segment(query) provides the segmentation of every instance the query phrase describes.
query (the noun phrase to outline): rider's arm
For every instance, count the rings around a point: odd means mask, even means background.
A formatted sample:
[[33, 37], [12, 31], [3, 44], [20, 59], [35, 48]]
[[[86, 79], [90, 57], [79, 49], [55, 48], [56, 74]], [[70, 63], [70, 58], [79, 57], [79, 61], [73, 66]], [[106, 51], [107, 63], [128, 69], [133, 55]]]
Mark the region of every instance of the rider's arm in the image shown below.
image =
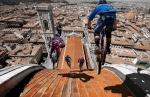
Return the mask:
[[61, 44], [65, 44], [62, 38], [59, 38]]
[[99, 8], [97, 6], [88, 17], [88, 21], [92, 21], [95, 17], [97, 15], [98, 11]]
[[99, 10], [99, 8], [97, 6], [88, 17], [87, 25], [89, 29], [90, 27], [91, 29], [91, 22], [95, 17], [97, 14]]
[[58, 30], [62, 30], [62, 26], [60, 24], [58, 27]]

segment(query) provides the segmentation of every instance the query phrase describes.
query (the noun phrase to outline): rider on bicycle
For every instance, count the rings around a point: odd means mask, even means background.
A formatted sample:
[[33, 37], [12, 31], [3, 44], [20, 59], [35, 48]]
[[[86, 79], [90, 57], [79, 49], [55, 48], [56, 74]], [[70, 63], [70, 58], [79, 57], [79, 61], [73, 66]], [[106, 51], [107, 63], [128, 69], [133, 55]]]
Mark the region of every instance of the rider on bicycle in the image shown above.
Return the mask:
[[82, 55], [78, 60], [80, 71], [81, 73], [83, 65], [85, 61], [84, 57]]
[[[106, 50], [109, 55], [111, 53], [110, 49], [111, 39], [111, 33], [114, 29], [114, 23], [116, 19], [116, 9], [112, 6], [109, 4], [107, 4], [106, 0], [100, 0], [99, 3], [89, 16], [88, 19], [87, 25], [89, 29], [90, 27], [91, 29], [91, 21], [96, 17], [94, 16], [99, 15], [100, 17], [97, 22], [96, 26], [94, 30], [95, 31], [94, 34], [95, 39], [96, 47], [95, 51], [97, 52], [101, 52], [99, 48], [100, 48], [99, 46], [100, 42], [102, 46], [104, 44], [100, 41], [100, 37], [104, 37], [104, 34], [103, 29], [106, 28], [105, 32], [106, 34]], [[101, 35], [103, 36], [100, 36]]]
[[72, 60], [70, 56], [68, 55], [65, 56], [65, 61], [66, 61], [68, 66], [71, 68], [71, 60]]
[[62, 25], [59, 21], [56, 26], [57, 33], [61, 36], [62, 32]]
[[56, 50], [57, 56], [58, 58], [60, 54], [60, 48], [66, 47], [65, 46], [65, 44], [63, 40], [60, 36], [59, 34], [55, 34], [53, 38], [51, 39], [49, 44], [51, 45], [50, 58], [52, 57], [52, 52]]

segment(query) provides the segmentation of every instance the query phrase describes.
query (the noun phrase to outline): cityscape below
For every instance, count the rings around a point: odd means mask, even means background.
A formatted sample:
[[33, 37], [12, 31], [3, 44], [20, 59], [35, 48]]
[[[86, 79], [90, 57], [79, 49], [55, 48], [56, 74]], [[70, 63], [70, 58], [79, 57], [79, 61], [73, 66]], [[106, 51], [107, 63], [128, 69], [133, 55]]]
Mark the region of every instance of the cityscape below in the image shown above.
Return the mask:
[[[96, 44], [94, 38], [94, 29], [87, 29], [85, 25], [85, 21], [94, 8], [98, 5], [98, 0], [1, 0], [0, 3], [0, 97], [29, 97], [33, 96], [40, 97], [150, 97], [150, 26], [150, 0], [143, 0], [143, 3], [139, 0], [108, 0], [108, 3], [117, 9], [117, 14], [116, 19], [117, 25], [117, 29], [112, 32], [111, 43], [111, 53], [106, 55], [105, 63], [102, 67], [100, 74], [97, 74], [98, 65], [95, 50]], [[57, 32], [56, 25], [61, 22], [62, 28], [62, 33], [61, 37], [65, 43], [65, 47], [60, 50], [60, 54], [58, 60], [55, 64], [57, 66], [53, 66], [50, 55], [51, 47], [51, 40]], [[80, 70], [78, 57], [82, 56], [85, 60], [82, 73]], [[71, 55], [71, 64], [70, 69], [65, 60], [65, 56]], [[100, 16], [96, 16], [92, 23], [92, 27], [94, 28]]]

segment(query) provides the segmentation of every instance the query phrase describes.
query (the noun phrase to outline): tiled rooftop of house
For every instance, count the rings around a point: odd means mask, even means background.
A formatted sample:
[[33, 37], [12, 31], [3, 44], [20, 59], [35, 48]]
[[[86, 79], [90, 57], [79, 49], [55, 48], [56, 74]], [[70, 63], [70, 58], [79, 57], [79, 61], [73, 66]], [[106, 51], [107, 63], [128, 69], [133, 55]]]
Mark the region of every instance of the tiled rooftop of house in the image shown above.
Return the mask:
[[117, 56], [124, 57], [129, 57], [136, 58], [136, 54], [135, 54], [134, 50], [125, 48], [112, 48], [112, 52], [113, 50], [112, 54], [119, 55]]
[[112, 44], [117, 45], [131, 46], [134, 44], [133, 40], [125, 38], [126, 37], [120, 37], [112, 36]]
[[149, 40], [147, 41], [142, 41], [135, 43], [133, 48], [137, 49], [146, 50], [150, 50], [150, 41]]

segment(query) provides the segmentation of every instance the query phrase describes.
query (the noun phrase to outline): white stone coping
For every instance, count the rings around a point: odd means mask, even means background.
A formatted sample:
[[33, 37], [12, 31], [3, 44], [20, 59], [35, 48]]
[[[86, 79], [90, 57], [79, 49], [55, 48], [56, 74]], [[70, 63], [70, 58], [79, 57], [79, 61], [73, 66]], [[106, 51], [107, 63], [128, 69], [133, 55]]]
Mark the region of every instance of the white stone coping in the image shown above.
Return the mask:
[[22, 65], [18, 66], [11, 66], [3, 69], [1, 70], [0, 68], [0, 76], [4, 75], [5, 74], [18, 68], [22, 67]]
[[[134, 73], [137, 73], [137, 68], [139, 68], [131, 65], [123, 64], [106, 64], [102, 67], [111, 67], [116, 69], [124, 75], [126, 76], [126, 75]], [[150, 69], [149, 71], [150, 68], [143, 70], [140, 71], [140, 74], [145, 74], [150, 75]], [[150, 97], [150, 94], [148, 94], [144, 97]]]
[[150, 75], [150, 69], [149, 71], [150, 68], [147, 69], [139, 71], [141, 72], [139, 73], [146, 74]]
[[[104, 67], [111, 67], [116, 69], [123, 74], [126, 75], [134, 73], [137, 73], [137, 68], [139, 68], [131, 65], [123, 64], [105, 64]], [[141, 74], [145, 74], [150, 75], [150, 71], [148, 70], [141, 70], [140, 72]]]
[[107, 64], [103, 67], [107, 66], [105, 67], [111, 67], [116, 69], [125, 75], [129, 74], [134, 73], [136, 72], [137, 74], [137, 68], [136, 67], [132, 67], [124, 64]]
[[0, 76], [0, 84], [2, 84], [11, 78], [24, 71], [31, 67], [35, 66], [39, 66], [37, 65], [25, 65], [21, 67], [20, 65], [20, 67], [16, 69], [16, 68], [9, 70], [11, 71], [7, 70], [9, 71]]
[[45, 10], [49, 10], [53, 7], [49, 4], [47, 3], [42, 3], [38, 4], [36, 7], [35, 5], [36, 10], [43, 10], [41, 11]]
[[147, 94], [146, 97], [150, 97], [150, 94]]

